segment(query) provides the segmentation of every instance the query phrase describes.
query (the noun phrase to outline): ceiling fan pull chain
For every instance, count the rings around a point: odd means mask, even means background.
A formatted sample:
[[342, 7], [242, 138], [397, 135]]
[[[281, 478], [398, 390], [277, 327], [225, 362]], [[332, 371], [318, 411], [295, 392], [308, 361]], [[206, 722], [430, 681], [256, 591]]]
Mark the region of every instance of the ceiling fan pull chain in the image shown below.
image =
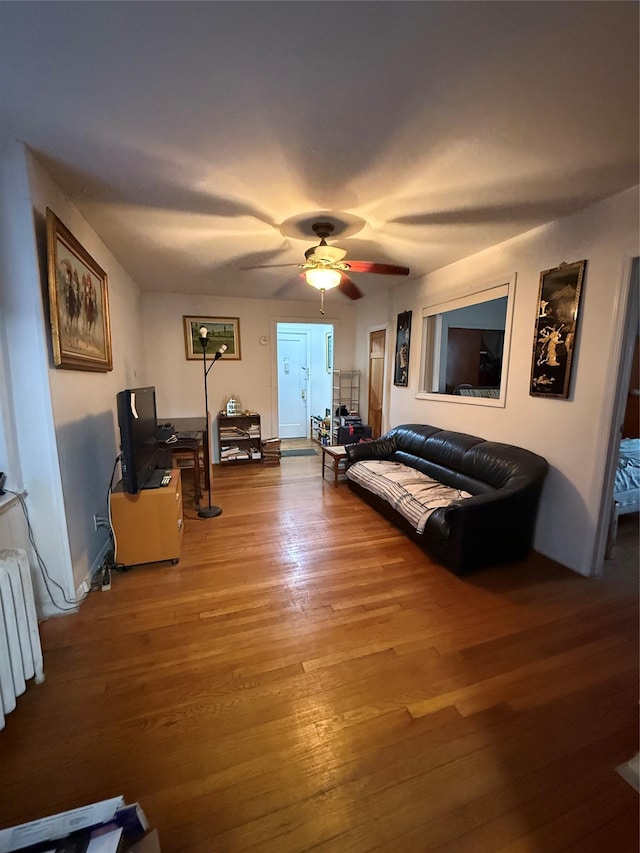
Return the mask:
[[324, 302], [325, 290], [321, 288], [320, 292], [321, 296], [321, 305], [320, 312], [323, 316], [325, 313], [324, 306]]

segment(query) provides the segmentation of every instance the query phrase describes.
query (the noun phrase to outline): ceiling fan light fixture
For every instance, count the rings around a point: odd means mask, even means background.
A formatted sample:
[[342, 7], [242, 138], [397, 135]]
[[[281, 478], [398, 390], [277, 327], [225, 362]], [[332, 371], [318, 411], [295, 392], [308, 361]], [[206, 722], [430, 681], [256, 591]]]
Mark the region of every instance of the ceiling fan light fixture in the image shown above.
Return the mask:
[[330, 268], [313, 268], [306, 271], [305, 275], [307, 283], [319, 290], [329, 290], [338, 286], [341, 281], [342, 275], [339, 270]]

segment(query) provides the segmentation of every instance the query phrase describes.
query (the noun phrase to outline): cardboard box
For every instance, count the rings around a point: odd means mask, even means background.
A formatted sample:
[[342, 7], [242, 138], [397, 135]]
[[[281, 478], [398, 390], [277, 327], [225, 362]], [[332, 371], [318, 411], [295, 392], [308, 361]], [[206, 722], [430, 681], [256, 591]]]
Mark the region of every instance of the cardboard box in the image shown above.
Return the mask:
[[127, 850], [126, 853], [161, 853], [158, 831], [154, 829], [143, 838]]

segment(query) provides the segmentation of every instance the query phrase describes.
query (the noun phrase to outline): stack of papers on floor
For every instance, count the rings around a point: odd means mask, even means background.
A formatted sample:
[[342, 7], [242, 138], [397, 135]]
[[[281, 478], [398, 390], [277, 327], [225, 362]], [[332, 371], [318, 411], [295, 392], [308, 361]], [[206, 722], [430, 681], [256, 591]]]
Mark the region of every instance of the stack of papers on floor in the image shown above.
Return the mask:
[[280, 447], [281, 443], [280, 438], [274, 437], [272, 438], [266, 439], [261, 442], [262, 458], [264, 464], [279, 464], [281, 455], [281, 451]]
[[11, 827], [0, 831], [0, 853], [66, 853], [161, 853], [157, 832], [150, 832], [148, 822], [139, 804], [125, 805], [124, 797], [120, 796]]

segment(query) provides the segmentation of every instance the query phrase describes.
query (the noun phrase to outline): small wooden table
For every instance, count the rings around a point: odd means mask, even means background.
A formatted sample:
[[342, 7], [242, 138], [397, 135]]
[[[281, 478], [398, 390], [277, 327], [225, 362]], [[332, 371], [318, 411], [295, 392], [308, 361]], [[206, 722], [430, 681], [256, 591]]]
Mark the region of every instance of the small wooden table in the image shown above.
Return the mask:
[[322, 455], [322, 476], [324, 480], [325, 466], [334, 472], [334, 485], [337, 489], [339, 473], [343, 473], [345, 469], [346, 457], [346, 451], [344, 445], [339, 445], [329, 446], [321, 445]]
[[198, 504], [202, 494], [200, 482], [200, 450], [203, 454], [204, 482], [205, 491], [209, 488], [210, 467], [209, 446], [207, 439], [207, 421], [206, 417], [176, 418], [167, 417], [158, 419], [158, 423], [171, 423], [176, 432], [196, 432], [201, 433], [197, 439], [181, 439], [171, 444], [162, 443], [162, 446], [173, 451], [191, 454], [193, 458], [195, 503]]

